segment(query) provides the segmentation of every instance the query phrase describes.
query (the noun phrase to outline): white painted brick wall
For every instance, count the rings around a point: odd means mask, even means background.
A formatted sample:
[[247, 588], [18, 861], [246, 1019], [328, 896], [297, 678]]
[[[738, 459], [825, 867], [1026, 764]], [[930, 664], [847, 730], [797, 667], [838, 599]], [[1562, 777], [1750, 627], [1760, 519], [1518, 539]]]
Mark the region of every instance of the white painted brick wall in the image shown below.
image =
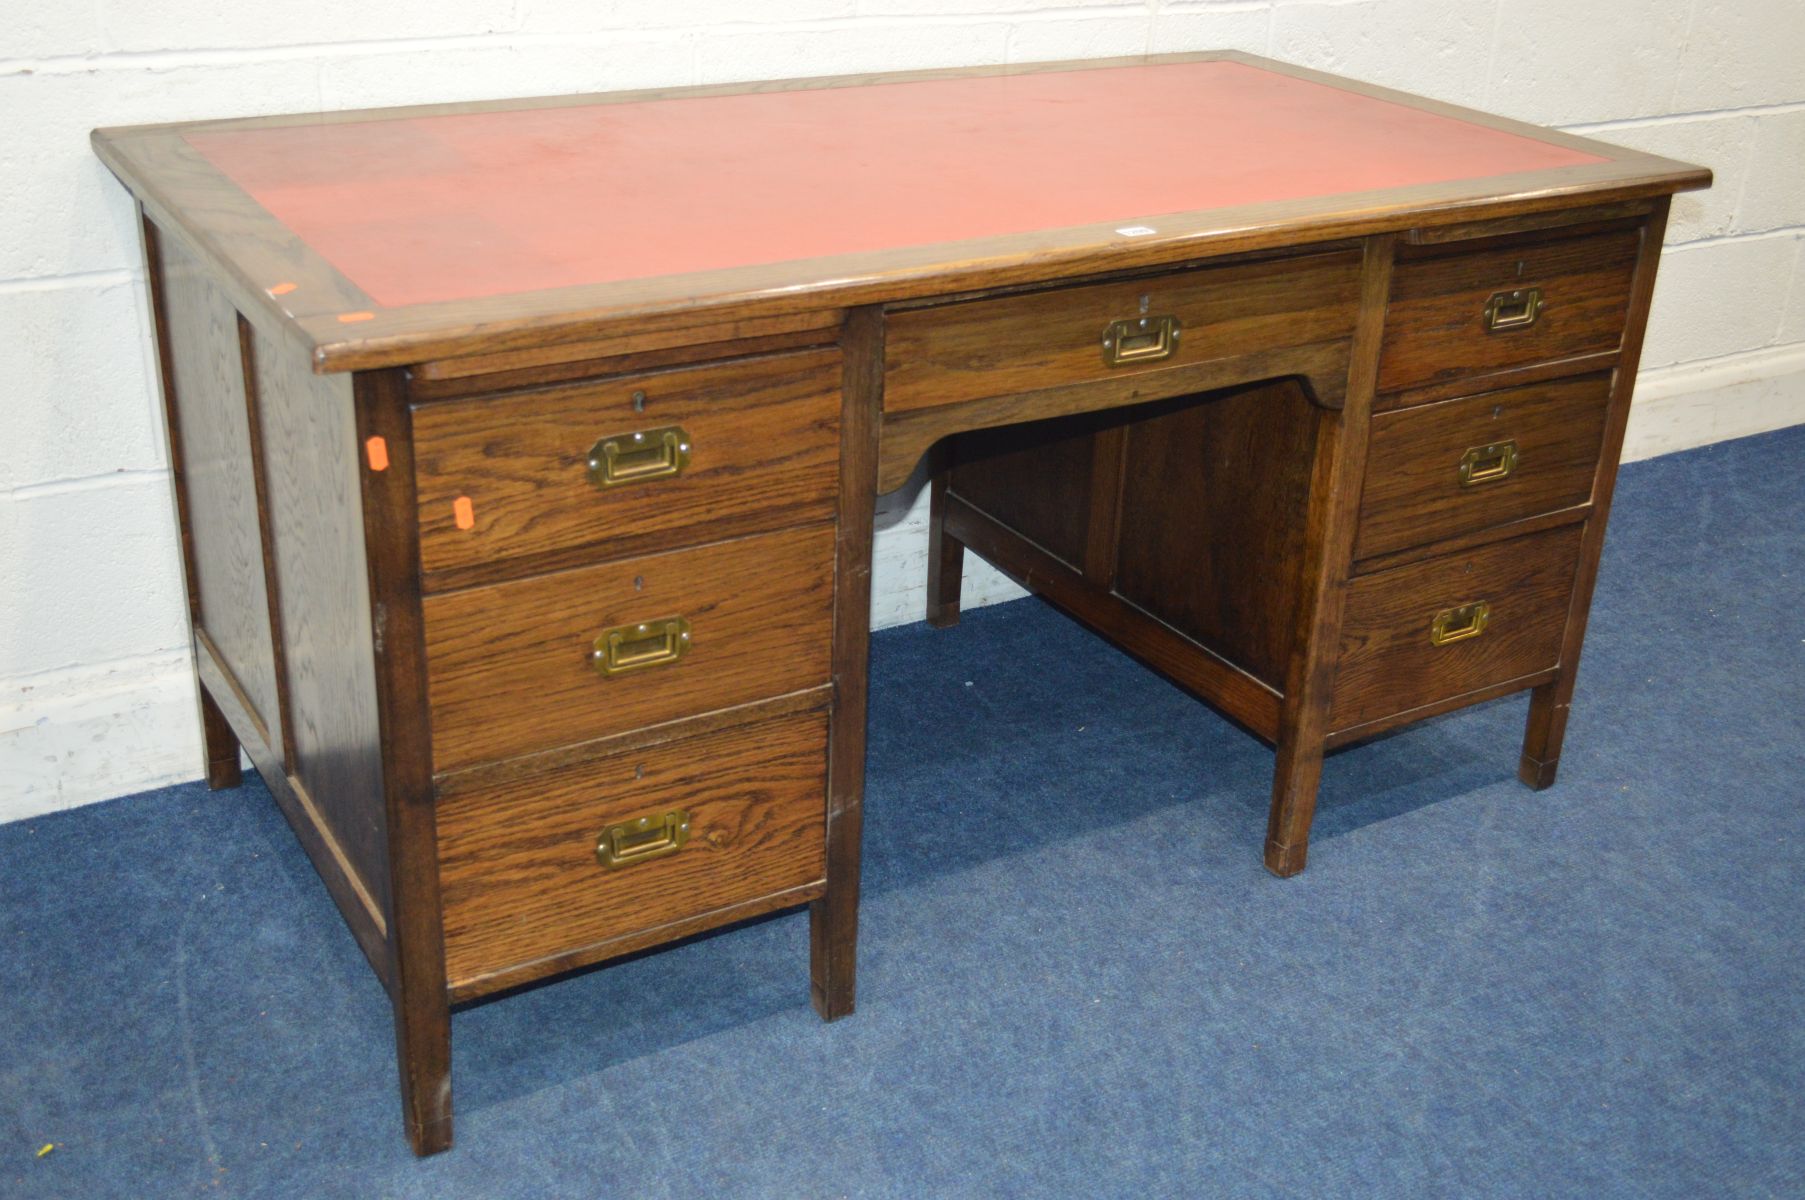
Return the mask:
[[[1224, 47], [1245, 49], [1586, 133], [1714, 167], [1718, 188], [1677, 201], [1631, 437], [1632, 457], [1805, 420], [1805, 3], [1797, 0], [857, 0], [319, 0], [306, 6], [221, 0], [71, 0], [9, 9], [0, 34], [0, 378], [7, 382], [0, 454], [0, 821], [193, 775], [197, 758], [174, 536], [131, 206], [86, 146], [91, 126], [816, 74]], [[925, 498], [918, 478], [881, 508], [873, 617], [879, 625], [917, 619], [923, 603]], [[966, 594], [973, 603], [1019, 595], [1005, 579], [974, 565]]]

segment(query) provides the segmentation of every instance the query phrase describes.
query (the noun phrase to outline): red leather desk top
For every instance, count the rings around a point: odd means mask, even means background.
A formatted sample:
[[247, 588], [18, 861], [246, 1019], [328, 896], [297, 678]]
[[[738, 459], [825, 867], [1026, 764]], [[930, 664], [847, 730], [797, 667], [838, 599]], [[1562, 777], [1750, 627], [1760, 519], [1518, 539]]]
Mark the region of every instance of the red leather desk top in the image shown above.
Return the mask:
[[1154, 226], [1166, 214], [1486, 177], [1603, 161], [1583, 152], [1232, 61], [1180, 63], [455, 114], [186, 134], [188, 143], [382, 306], [393, 307], [961, 241], [1100, 223]]

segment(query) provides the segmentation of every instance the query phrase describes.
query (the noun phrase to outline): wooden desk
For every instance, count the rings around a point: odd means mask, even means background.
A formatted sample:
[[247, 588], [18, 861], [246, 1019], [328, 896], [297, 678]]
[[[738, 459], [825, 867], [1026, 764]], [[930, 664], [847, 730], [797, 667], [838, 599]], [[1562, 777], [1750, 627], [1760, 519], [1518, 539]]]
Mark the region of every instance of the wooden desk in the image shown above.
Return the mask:
[[1324, 750], [1382, 729], [1517, 690], [1532, 690], [1520, 775], [1539, 788], [1554, 778], [1671, 193], [1709, 183], [1700, 169], [1239, 55], [1225, 53], [98, 131], [94, 147], [140, 202], [187, 573], [209, 784], [236, 784], [241, 746], [258, 766], [394, 1002], [407, 1134], [421, 1154], [449, 1146], [451, 1004], [780, 907], [811, 903], [813, 1003], [829, 1020], [853, 1009], [873, 501], [934, 454], [930, 619], [956, 620], [963, 548], [983, 555], [1274, 744], [1276, 769], [1265, 862], [1280, 876], [1301, 870]]

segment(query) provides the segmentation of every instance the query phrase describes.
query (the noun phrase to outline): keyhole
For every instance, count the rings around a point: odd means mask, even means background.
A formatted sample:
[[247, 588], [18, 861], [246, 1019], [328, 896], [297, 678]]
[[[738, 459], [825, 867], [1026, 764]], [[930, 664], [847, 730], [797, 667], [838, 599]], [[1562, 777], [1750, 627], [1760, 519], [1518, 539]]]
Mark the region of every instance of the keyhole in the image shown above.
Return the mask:
[[1501, 416], [1502, 412], [1502, 405], [1497, 405], [1492, 411], [1492, 418], [1495, 420]]
[[1520, 260], [1517, 265], [1516, 272], [1519, 279], [1524, 275], [1526, 266], [1525, 261]]
[[635, 576], [634, 581], [634, 587], [636, 591], [644, 591], [644, 581], [643, 576]]
[[642, 390], [636, 390], [631, 394], [632, 405], [635, 412], [644, 412], [646, 407], [646, 393]]
[[1147, 314], [1150, 310], [1150, 294], [1144, 294], [1139, 297], [1139, 310], [1141, 314]]
[[645, 776], [645, 768], [643, 763], [635, 765], [635, 780], [642, 780]]

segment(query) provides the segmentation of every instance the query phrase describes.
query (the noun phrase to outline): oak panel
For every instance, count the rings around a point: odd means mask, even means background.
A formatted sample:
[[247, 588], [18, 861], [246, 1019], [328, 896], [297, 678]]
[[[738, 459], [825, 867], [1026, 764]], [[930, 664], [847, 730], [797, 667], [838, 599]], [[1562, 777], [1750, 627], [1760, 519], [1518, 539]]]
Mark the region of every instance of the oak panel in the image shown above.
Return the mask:
[[[482, 561], [590, 544], [599, 557], [618, 552], [621, 539], [667, 536], [673, 545], [710, 540], [710, 530], [740, 518], [764, 514], [774, 527], [829, 517], [836, 492], [840, 371], [838, 351], [829, 350], [630, 375], [575, 385], [417, 406], [413, 421], [422, 564], [428, 573]], [[601, 489], [591, 484], [586, 467], [598, 439], [677, 425], [690, 435], [690, 461], [681, 474]], [[472, 528], [459, 529], [454, 504], [467, 498]]]
[[[1246, 357], [1278, 349], [1346, 339], [1352, 329], [1359, 294], [1360, 254], [1347, 251], [1287, 259], [1188, 269], [1145, 278], [970, 301], [892, 313], [887, 322], [884, 409], [889, 414], [1089, 382], [1150, 375], [1207, 362]], [[1174, 351], [1161, 360], [1112, 366], [1105, 361], [1102, 338], [1112, 322], [1175, 317], [1182, 324]]]
[[274, 751], [283, 753], [282, 713], [252, 445], [251, 399], [240, 349], [239, 317], [228, 297], [210, 281], [202, 265], [177, 243], [159, 238], [160, 300], [168, 352], [169, 384], [177, 399], [172, 407], [181, 453], [197, 619], [218, 651], [222, 663], [243, 690], [250, 716]]
[[[829, 525], [754, 537], [426, 597], [424, 615], [435, 767], [440, 771], [560, 746], [808, 688], [829, 679], [834, 529]], [[590, 665], [591, 644], [605, 629], [682, 615], [692, 623], [692, 643], [681, 660], [608, 678]]]
[[[1093, 498], [1094, 434], [1111, 420], [1108, 416], [1080, 415], [1024, 425], [974, 431], [954, 439], [948, 486], [950, 492], [1074, 568], [1083, 568]], [[1115, 486], [1113, 471], [1107, 484]]]
[[389, 876], [372, 616], [352, 383], [350, 376], [320, 377], [293, 347], [257, 334], [251, 342], [252, 374], [258, 391], [272, 557], [283, 607], [281, 627], [294, 761], [287, 768], [299, 779], [370, 893], [388, 910]]
[[[1603, 374], [1383, 413], [1374, 418], [1355, 557], [1361, 558], [1454, 537], [1481, 529], [1586, 503], [1591, 493], [1609, 400], [1610, 375]], [[1460, 465], [1467, 451], [1508, 442], [1517, 445], [1516, 464], [1504, 478], [1463, 486]]]
[[1124, 599], [1282, 691], [1293, 637], [1309, 489], [1321, 410], [1309, 403], [1295, 383], [1276, 382], [1164, 408], [1128, 426], [1115, 589]]
[[[826, 714], [817, 710], [640, 749], [523, 779], [510, 785], [454, 793], [440, 799], [438, 823], [447, 977], [452, 987], [464, 987], [484, 975], [819, 882], [825, 875]], [[602, 869], [596, 857], [597, 837], [612, 824], [679, 809], [690, 814], [689, 841], [674, 854], [615, 870]]]
[[[1330, 720], [1330, 730], [1340, 730], [1506, 680], [1525, 677], [1558, 665], [1581, 539], [1581, 526], [1569, 526], [1355, 579], [1349, 586]], [[1479, 636], [1438, 646], [1430, 642], [1431, 625], [1438, 611], [1483, 601], [1491, 604], [1490, 622]]]
[[[1401, 253], [1394, 274], [1377, 386], [1385, 393], [1528, 364], [1618, 349], [1628, 314], [1631, 277], [1640, 241], [1637, 229], [1627, 228], [1577, 237], [1551, 238], [1542, 233], [1479, 243], [1461, 243]], [[1540, 287], [1543, 307], [1534, 325], [1488, 332], [1484, 319], [1487, 302], [1495, 293]]]

